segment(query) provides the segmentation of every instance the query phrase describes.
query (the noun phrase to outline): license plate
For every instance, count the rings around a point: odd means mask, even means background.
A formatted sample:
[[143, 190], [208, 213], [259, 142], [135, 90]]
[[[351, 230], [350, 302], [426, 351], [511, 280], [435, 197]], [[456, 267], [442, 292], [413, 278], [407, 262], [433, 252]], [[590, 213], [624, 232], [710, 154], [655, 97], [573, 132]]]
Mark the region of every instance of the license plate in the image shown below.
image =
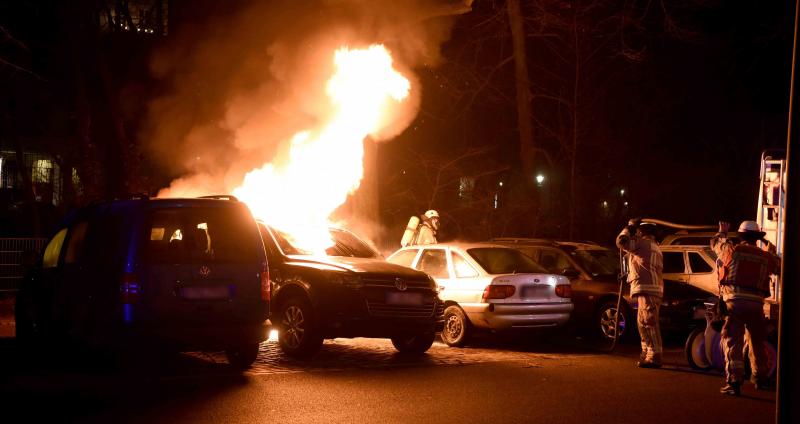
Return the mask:
[[228, 286], [220, 286], [216, 285], [214, 286], [192, 286], [180, 288], [180, 296], [185, 299], [194, 300], [223, 299], [229, 298], [230, 292]]
[[550, 286], [544, 285], [540, 286], [526, 286], [522, 288], [521, 293], [522, 298], [535, 298], [548, 297], [551, 289]]
[[399, 305], [422, 305], [424, 300], [423, 293], [413, 293], [391, 292], [387, 292], [385, 300], [386, 304]]

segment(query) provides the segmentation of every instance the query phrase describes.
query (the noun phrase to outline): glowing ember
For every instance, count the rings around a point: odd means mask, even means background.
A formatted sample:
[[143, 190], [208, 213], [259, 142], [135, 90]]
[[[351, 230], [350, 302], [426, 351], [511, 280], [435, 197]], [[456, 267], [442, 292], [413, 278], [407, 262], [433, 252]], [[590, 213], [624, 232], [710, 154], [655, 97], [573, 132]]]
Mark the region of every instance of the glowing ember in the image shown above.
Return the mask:
[[271, 163], [247, 173], [242, 185], [233, 191], [234, 195], [247, 204], [256, 217], [290, 234], [297, 245], [312, 251], [321, 252], [332, 244], [327, 230], [329, 216], [359, 187], [363, 174], [363, 141], [368, 135], [376, 133], [392, 122], [388, 109], [392, 102], [402, 101], [409, 93], [410, 83], [404, 76], [393, 68], [391, 55], [381, 44], [364, 49], [342, 48], [336, 51], [334, 58], [335, 74], [328, 80], [326, 89], [333, 111], [329, 120], [317, 129], [298, 132], [292, 139], [287, 160], [282, 163]]

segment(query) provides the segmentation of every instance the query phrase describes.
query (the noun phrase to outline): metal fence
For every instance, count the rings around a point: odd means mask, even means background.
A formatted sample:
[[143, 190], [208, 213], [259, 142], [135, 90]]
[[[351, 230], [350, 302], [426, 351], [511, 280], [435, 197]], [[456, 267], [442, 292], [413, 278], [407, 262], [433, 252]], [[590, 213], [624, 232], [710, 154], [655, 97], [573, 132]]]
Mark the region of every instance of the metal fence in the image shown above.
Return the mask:
[[40, 253], [44, 247], [47, 239], [43, 238], [0, 238], [0, 291], [16, 291], [24, 275], [25, 269], [23, 258], [25, 252], [31, 252]]

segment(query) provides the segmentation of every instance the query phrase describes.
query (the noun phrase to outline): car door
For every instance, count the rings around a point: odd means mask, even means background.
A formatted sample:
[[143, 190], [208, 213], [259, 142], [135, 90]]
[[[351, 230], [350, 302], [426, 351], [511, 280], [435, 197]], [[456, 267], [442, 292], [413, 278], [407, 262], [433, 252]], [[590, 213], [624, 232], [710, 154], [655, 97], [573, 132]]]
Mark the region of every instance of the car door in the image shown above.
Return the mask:
[[663, 261], [663, 266], [662, 277], [665, 279], [687, 283], [689, 282], [688, 269], [686, 265], [684, 252], [680, 250], [667, 250], [662, 251]]
[[414, 268], [424, 272], [433, 277], [437, 284], [440, 291], [439, 295], [442, 300], [451, 300], [458, 301], [459, 295], [457, 288], [451, 284], [452, 280], [451, 268], [448, 259], [448, 252], [446, 248], [436, 247], [438, 248], [423, 248], [421, 251], [414, 264]]
[[460, 253], [454, 250], [450, 250], [450, 257], [452, 268], [451, 272], [452, 278], [447, 282], [449, 291], [448, 296], [452, 293], [452, 299], [463, 305], [466, 304], [475, 304], [483, 302], [483, 293], [492, 278], [483, 276], [477, 265], [472, 263]]
[[688, 283], [695, 287], [699, 288], [708, 292], [713, 295], [718, 294], [718, 285], [716, 273], [714, 272], [715, 266], [712, 258], [698, 251], [687, 251], [688, 264], [690, 268], [690, 272], [688, 276]]

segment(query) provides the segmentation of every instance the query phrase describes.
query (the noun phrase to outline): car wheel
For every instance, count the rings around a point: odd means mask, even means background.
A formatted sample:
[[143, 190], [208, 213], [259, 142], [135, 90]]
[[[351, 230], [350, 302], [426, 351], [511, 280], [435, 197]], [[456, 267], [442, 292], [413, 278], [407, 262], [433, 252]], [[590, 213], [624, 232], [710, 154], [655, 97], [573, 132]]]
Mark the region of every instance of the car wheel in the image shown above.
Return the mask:
[[322, 344], [323, 340], [315, 326], [313, 309], [310, 303], [306, 298], [298, 296], [293, 296], [282, 303], [280, 308], [279, 323], [279, 345], [284, 353], [293, 357], [308, 357], [318, 352]]
[[460, 347], [464, 345], [468, 339], [471, 329], [469, 328], [470, 324], [460, 307], [453, 305], [446, 308], [444, 312], [444, 325], [441, 332], [441, 337], [443, 342], [452, 347]]
[[432, 331], [414, 335], [395, 336], [391, 338], [392, 343], [399, 352], [405, 354], [421, 354], [427, 351], [432, 345], [435, 338], [435, 332]]
[[685, 353], [687, 361], [691, 368], [698, 370], [707, 371], [712, 368], [712, 364], [707, 357], [705, 341], [705, 328], [695, 328], [690, 334], [685, 345]]
[[231, 367], [238, 370], [244, 370], [249, 368], [256, 359], [258, 355], [260, 346], [259, 343], [248, 343], [226, 350], [226, 356]]
[[[603, 304], [599, 309], [597, 314], [596, 325], [599, 330], [597, 333], [603, 340], [613, 340], [615, 330], [614, 323], [617, 305], [617, 301], [610, 301]], [[620, 309], [617, 330], [619, 331], [618, 340], [624, 340], [630, 332], [629, 328], [630, 316], [624, 305]]]

